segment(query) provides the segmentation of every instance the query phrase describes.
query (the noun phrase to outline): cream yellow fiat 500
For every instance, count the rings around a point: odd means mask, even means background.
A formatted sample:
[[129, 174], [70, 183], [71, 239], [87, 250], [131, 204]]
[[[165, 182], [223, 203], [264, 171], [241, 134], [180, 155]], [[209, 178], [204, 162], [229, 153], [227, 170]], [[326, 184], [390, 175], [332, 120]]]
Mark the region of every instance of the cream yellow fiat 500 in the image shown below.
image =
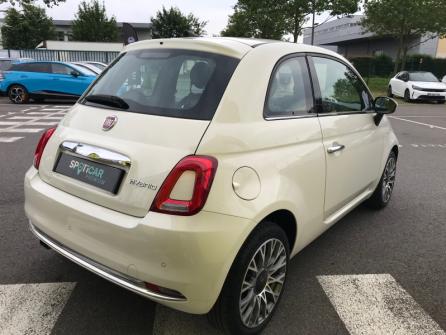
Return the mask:
[[228, 38], [197, 38], [142, 41], [128, 46], [70, 110], [57, 128], [45, 131], [37, 147], [33, 165], [25, 176], [25, 208], [32, 231], [43, 244], [98, 275], [129, 290], [172, 308], [195, 314], [208, 314], [212, 322], [229, 334], [254, 334], [260, 332], [269, 321], [283, 293], [290, 259], [348, 212], [363, 202], [374, 208], [384, 208], [390, 200], [395, 181], [398, 142], [385, 115], [394, 112], [397, 103], [385, 96], [374, 100], [362, 79], [348, 61], [337, 54], [321, 48], [282, 42]]

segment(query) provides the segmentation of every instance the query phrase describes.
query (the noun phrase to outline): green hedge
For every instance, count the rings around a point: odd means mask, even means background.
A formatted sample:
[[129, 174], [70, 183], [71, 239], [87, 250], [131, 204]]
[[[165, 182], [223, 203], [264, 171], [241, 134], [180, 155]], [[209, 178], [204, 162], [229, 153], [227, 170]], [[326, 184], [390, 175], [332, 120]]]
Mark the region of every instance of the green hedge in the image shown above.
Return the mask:
[[361, 75], [365, 77], [391, 77], [394, 67], [394, 63], [390, 57], [385, 55], [381, 55], [374, 57], [359, 57], [350, 59], [350, 60]]
[[[376, 57], [363, 57], [351, 58], [350, 60], [363, 77], [384, 77], [388, 78], [393, 75], [394, 63], [392, 59], [384, 54]], [[405, 70], [414, 71], [426, 71], [431, 72], [437, 76], [440, 80], [446, 73], [446, 59], [434, 58], [428, 55], [411, 55], [407, 57]]]

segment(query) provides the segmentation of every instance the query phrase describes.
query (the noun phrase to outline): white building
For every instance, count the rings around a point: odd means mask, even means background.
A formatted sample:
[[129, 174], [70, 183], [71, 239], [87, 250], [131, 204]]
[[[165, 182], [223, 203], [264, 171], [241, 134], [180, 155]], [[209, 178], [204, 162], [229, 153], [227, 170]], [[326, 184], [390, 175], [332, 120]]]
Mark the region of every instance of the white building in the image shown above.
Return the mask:
[[[73, 20], [52, 20], [55, 27], [56, 41], [63, 41], [67, 42], [72, 41], [72, 28]], [[152, 27], [151, 23], [130, 23], [135, 29], [138, 35], [139, 40], [151, 39], [152, 35]], [[119, 42], [123, 40], [122, 35], [122, 28], [123, 22], [118, 22], [117, 25], [119, 29], [120, 34], [119, 38]], [[4, 22], [4, 18], [0, 18], [0, 28]], [[122, 47], [122, 43], [109, 43], [112, 44], [120, 44]], [[116, 47], [115, 45], [112, 51], [116, 51]], [[1, 46], [1, 35], [0, 37], [0, 48]], [[68, 43], [64, 44], [68, 46]], [[73, 50], [79, 50], [78, 48]], [[99, 50], [104, 50], [103, 48]]]

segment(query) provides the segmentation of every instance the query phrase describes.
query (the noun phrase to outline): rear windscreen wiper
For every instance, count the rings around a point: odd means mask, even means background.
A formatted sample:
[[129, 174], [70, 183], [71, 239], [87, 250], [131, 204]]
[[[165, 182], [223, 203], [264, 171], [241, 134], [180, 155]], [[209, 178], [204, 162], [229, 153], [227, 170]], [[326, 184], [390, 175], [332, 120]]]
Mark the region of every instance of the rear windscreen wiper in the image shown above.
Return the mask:
[[129, 105], [121, 98], [117, 96], [109, 95], [93, 94], [91, 95], [87, 95], [84, 99], [89, 102], [100, 104], [112, 107], [116, 107], [122, 109], [128, 109]]

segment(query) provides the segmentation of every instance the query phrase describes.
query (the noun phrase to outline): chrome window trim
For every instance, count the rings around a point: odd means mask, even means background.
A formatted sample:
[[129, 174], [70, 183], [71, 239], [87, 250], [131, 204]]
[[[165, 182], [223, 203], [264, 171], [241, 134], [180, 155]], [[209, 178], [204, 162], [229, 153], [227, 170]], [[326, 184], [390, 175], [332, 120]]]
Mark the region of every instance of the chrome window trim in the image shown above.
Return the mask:
[[79, 254], [56, 241], [42, 232], [29, 220], [30, 229], [33, 234], [41, 241], [58, 253], [75, 263], [103, 278], [109, 281], [144, 297], [154, 299], [166, 301], [186, 301], [188, 300], [184, 297], [169, 296], [164, 294], [154, 292], [149, 290], [145, 287], [144, 282], [111, 269], [88, 258]]
[[269, 121], [285, 120], [292, 119], [299, 119], [310, 118], [314, 118], [318, 116], [317, 114], [311, 114], [307, 115], [294, 115], [296, 116], [291, 115], [287, 116], [269, 117], [265, 117], [264, 120]]
[[116, 166], [128, 170], [131, 164], [131, 161], [129, 157], [113, 151], [95, 146], [72, 141], [65, 141], [60, 144], [60, 151], [63, 152], [69, 152], [69, 153], [89, 160], [96, 161], [103, 164]]

